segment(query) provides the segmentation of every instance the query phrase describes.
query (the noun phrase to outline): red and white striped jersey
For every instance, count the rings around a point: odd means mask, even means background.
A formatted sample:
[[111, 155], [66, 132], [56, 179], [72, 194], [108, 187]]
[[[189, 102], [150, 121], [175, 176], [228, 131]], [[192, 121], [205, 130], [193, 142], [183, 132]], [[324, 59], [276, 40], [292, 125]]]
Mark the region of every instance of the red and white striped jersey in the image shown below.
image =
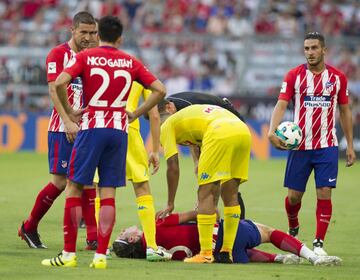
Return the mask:
[[[200, 251], [199, 237], [197, 225], [196, 223], [187, 223], [179, 224], [179, 214], [172, 214], [163, 219], [157, 220], [156, 225], [156, 241], [157, 245], [161, 246], [168, 250], [173, 256], [172, 257], [173, 260], [182, 260], [187, 257], [191, 257], [199, 253]], [[219, 225], [215, 223], [213, 231], [213, 249], [215, 248], [215, 244], [217, 240], [218, 229]], [[146, 248], [146, 241], [144, 235], [142, 236], [144, 249]]]
[[[76, 53], [69, 47], [68, 43], [64, 43], [53, 48], [49, 53], [46, 60], [47, 78], [48, 83], [55, 81], [57, 77], [63, 70], [67, 64], [72, 58]], [[82, 83], [80, 77], [75, 77], [69, 85], [67, 89], [68, 93], [68, 97], [70, 105], [76, 110], [82, 107]], [[49, 124], [48, 131], [59, 132], [64, 132], [64, 126], [63, 122], [55, 108], [53, 108]]]
[[308, 70], [306, 64], [302, 64], [290, 70], [285, 77], [279, 96], [279, 100], [293, 101], [294, 105], [294, 122], [298, 124], [302, 130], [303, 138], [298, 150], [310, 150], [328, 147], [337, 146], [338, 142], [336, 135], [335, 118], [337, 104], [348, 104], [348, 99], [347, 80], [344, 74], [334, 67], [327, 65], [323, 73], [315, 74]]
[[85, 50], [79, 53], [69, 62], [64, 70], [73, 77], [81, 77], [83, 84], [83, 98], [84, 106], [89, 109], [84, 113], [80, 124], [81, 130], [96, 128], [112, 128], [127, 131], [128, 123], [127, 117], [125, 109], [132, 82], [137, 81], [146, 87], [156, 80], [156, 77], [138, 60], [126, 53], [115, 48], [106, 46], [99, 47]]

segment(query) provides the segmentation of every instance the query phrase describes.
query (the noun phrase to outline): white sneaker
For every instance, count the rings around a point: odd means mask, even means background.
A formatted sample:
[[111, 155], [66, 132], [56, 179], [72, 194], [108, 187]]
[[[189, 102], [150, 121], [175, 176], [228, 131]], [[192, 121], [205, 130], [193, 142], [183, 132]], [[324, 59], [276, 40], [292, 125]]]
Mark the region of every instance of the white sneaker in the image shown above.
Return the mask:
[[299, 264], [301, 258], [299, 256], [292, 254], [285, 254], [287, 255], [278, 254], [275, 258], [275, 262], [290, 265]]
[[318, 257], [314, 259], [310, 259], [309, 261], [315, 266], [334, 266], [341, 265], [342, 261], [342, 259], [336, 256], [318, 256]]
[[324, 249], [323, 248], [323, 240], [319, 239], [315, 239], [313, 242], [313, 250], [316, 255], [321, 256], [326, 256], [328, 255]]
[[148, 247], [146, 250], [146, 259], [149, 261], [155, 262], [158, 261], [167, 261], [171, 260], [172, 256], [172, 254], [168, 253], [165, 249], [159, 246], [157, 250], [152, 249], [154, 248]]

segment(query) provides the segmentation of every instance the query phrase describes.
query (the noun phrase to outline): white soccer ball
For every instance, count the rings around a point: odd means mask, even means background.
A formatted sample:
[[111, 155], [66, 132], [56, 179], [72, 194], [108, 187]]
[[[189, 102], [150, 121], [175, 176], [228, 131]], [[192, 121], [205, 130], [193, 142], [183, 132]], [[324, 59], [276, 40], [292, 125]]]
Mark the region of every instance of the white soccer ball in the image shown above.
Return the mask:
[[275, 133], [286, 145], [288, 149], [296, 149], [300, 145], [302, 138], [302, 132], [300, 128], [296, 123], [288, 121], [285, 121], [280, 124], [277, 128], [275, 132]]

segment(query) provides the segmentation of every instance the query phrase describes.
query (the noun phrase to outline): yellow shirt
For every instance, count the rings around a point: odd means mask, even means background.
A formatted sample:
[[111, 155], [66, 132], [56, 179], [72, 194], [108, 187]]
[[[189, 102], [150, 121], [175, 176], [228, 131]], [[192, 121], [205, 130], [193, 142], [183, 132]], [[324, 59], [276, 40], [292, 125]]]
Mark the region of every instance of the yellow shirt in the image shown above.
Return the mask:
[[[134, 81], [131, 88], [126, 107], [126, 110], [131, 112], [135, 111], [139, 104], [140, 97], [142, 96], [144, 100], [146, 100], [152, 92], [150, 91], [152, 90], [145, 89], [142, 85], [135, 81]], [[134, 127], [132, 128], [140, 129], [140, 124], [139, 119], [136, 119], [135, 121], [129, 124], [129, 126]]]
[[237, 116], [236, 116], [227, 110], [218, 106], [212, 105], [192, 105], [179, 111], [172, 115], [163, 123], [161, 127], [160, 142], [164, 149], [165, 160], [178, 153], [177, 144], [184, 145], [196, 145], [201, 147], [203, 136], [212, 123], [219, 120], [228, 121], [240, 121]]

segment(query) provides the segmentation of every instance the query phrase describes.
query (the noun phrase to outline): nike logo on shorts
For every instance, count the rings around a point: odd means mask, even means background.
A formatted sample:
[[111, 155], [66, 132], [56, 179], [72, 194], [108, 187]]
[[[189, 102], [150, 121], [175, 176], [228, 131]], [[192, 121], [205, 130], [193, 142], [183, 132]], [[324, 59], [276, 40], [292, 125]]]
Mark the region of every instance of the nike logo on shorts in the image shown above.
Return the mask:
[[336, 178], [329, 178], [329, 182], [333, 182], [336, 181]]

